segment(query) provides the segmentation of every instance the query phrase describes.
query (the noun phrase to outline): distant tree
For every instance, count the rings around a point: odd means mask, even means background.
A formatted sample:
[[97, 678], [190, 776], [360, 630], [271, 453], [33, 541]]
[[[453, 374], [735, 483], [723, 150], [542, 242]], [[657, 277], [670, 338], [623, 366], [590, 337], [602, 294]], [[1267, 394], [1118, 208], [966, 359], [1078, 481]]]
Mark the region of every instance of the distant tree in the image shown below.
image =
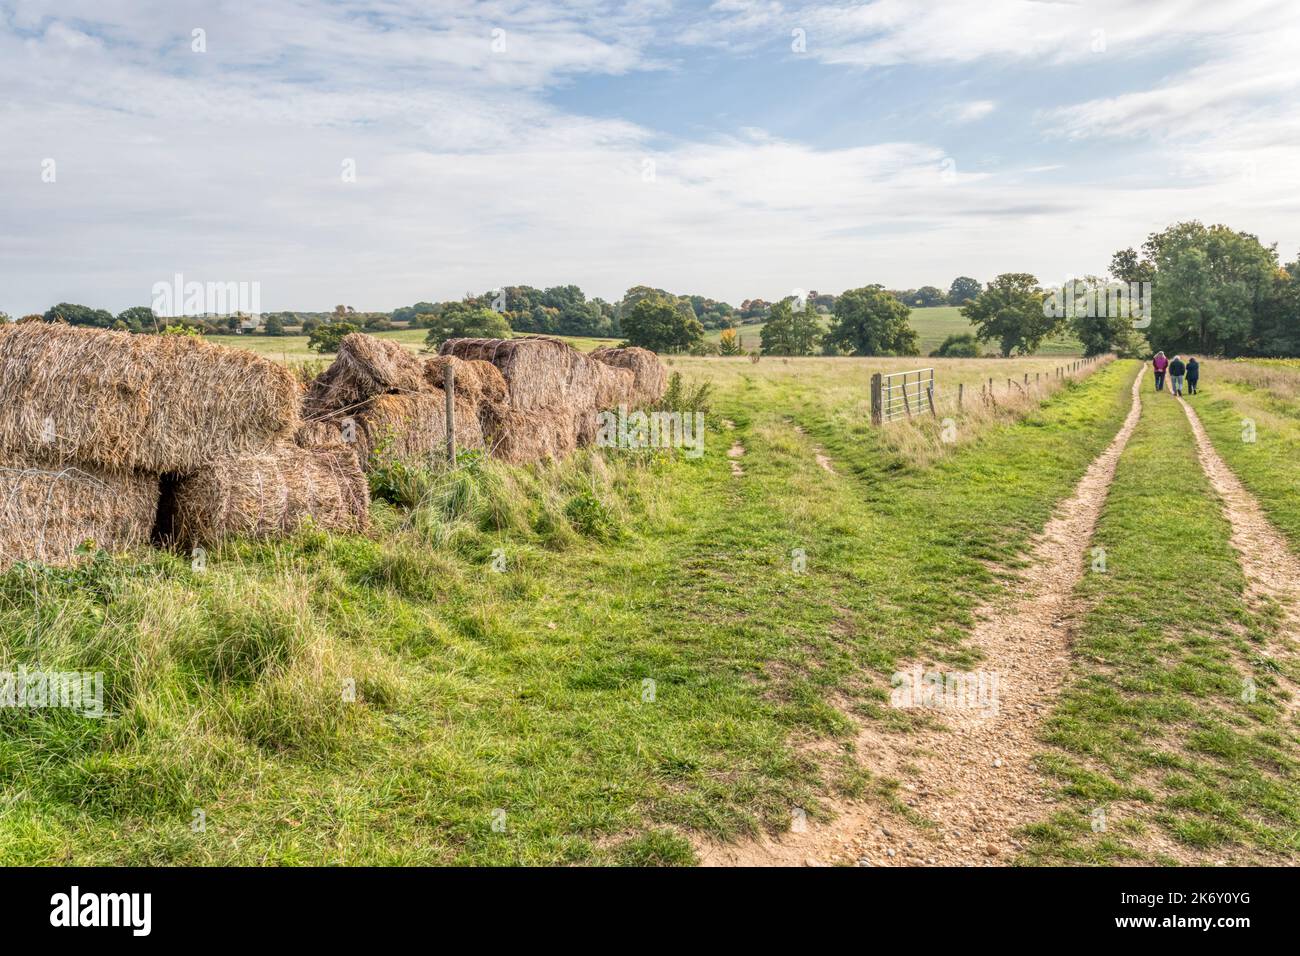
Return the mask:
[[60, 303], [47, 311], [44, 317], [46, 321], [60, 321], [73, 325], [103, 328], [111, 328], [115, 321], [113, 315], [108, 311], [70, 303]]
[[1264, 246], [1255, 235], [1220, 225], [1206, 226], [1195, 220], [1175, 224], [1147, 238], [1141, 259], [1130, 249], [1115, 254], [1111, 271], [1131, 282], [1141, 278], [1153, 281], [1151, 325], [1145, 332], [1153, 347], [1167, 351], [1192, 351], [1201, 354], [1244, 355], [1258, 350], [1264, 328], [1273, 328], [1279, 287], [1277, 249]]
[[911, 300], [907, 303], [911, 306], [922, 308], [941, 306], [947, 301], [947, 295], [940, 289], [934, 286], [924, 286], [913, 292]]
[[1097, 276], [1088, 276], [1081, 279], [1069, 280], [1061, 289], [1059, 294], [1065, 306], [1064, 323], [1084, 346], [1084, 355], [1091, 356], [1114, 352], [1124, 356], [1145, 352], [1143, 336], [1134, 327], [1132, 316], [1115, 307], [1118, 303], [1111, 294], [1111, 283]]
[[979, 345], [974, 333], [960, 333], [948, 336], [937, 349], [930, 353], [931, 357], [954, 358], [977, 358], [980, 354]]
[[630, 344], [661, 352], [673, 352], [688, 351], [703, 338], [703, 328], [698, 319], [691, 315], [686, 315], [675, 302], [663, 296], [657, 294], [639, 298], [635, 305], [623, 315], [621, 322], [623, 333]]
[[439, 310], [434, 303], [421, 301], [411, 306], [401, 307], [392, 311], [392, 319], [396, 322], [403, 322], [419, 326], [418, 317], [435, 313]]
[[264, 334], [268, 336], [281, 336], [285, 335], [285, 326], [282, 317], [278, 314], [270, 314], [266, 319], [264, 326]]
[[309, 335], [308, 348], [324, 354], [337, 352], [342, 339], [348, 335], [360, 331], [359, 327], [352, 323], [339, 321], [317, 326]]
[[845, 353], [857, 355], [918, 355], [919, 351], [916, 332], [909, 324], [910, 309], [879, 284], [846, 291], [836, 298], [831, 325], [823, 340], [831, 353]]
[[1033, 354], [1045, 339], [1059, 328], [1060, 320], [1044, 314], [1044, 296], [1036, 278], [1031, 274], [1009, 273], [997, 277], [974, 299], [961, 308], [961, 314], [975, 326], [978, 341], [996, 341], [1004, 357], [1016, 352], [1020, 354]]
[[803, 356], [813, 354], [822, 333], [817, 317], [817, 313], [806, 306], [796, 312], [794, 300], [789, 298], [772, 305], [766, 322], [760, 331], [761, 351], [765, 354], [774, 355]]
[[37, 322], [44, 321], [44, 316], [41, 314], [26, 314], [15, 321], [20, 323]]
[[429, 348], [437, 348], [449, 338], [508, 338], [512, 329], [502, 314], [468, 301], [447, 303], [436, 316], [429, 319], [429, 330], [424, 341]]
[[720, 334], [718, 346], [719, 354], [725, 356], [736, 356], [742, 354], [743, 350], [736, 331], [734, 328], [725, 328]]
[[947, 298], [948, 305], [960, 306], [979, 295], [981, 288], [979, 281], [973, 278], [965, 276], [959, 276], [952, 281]]
[[322, 323], [320, 319], [313, 317], [308, 317], [303, 319], [301, 326], [302, 333], [309, 336], [321, 327]]
[[145, 306], [138, 306], [126, 309], [119, 313], [114, 324], [135, 333], [149, 332], [153, 333], [159, 331], [160, 325], [158, 318], [151, 307]]

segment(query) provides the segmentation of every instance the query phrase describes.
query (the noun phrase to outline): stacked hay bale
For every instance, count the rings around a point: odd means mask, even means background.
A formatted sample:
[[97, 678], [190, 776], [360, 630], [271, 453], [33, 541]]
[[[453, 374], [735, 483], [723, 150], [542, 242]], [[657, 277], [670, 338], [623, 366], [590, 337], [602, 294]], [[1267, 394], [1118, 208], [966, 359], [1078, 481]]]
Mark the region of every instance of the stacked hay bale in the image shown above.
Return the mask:
[[667, 370], [654, 352], [640, 347], [621, 348], [599, 348], [590, 353], [591, 358], [604, 365], [630, 371], [632, 375], [631, 389], [626, 400], [630, 406], [645, 407], [658, 402], [663, 396], [667, 387]]
[[[500, 371], [508, 390], [507, 402], [485, 406], [484, 428], [493, 455], [515, 463], [562, 457], [596, 440], [599, 413], [631, 402], [635, 395], [636, 367], [595, 361], [556, 338], [529, 336], [512, 339], [453, 339], [443, 344], [441, 354], [465, 360], [490, 363]], [[656, 365], [659, 359], [646, 351]]]
[[[136, 335], [43, 323], [0, 326], [0, 568], [24, 559], [56, 564], [72, 559], [86, 541], [115, 552], [148, 543], [152, 534], [166, 531], [159, 519], [186, 506], [193, 515], [203, 511], [203, 499], [193, 496], [217, 479], [240, 480], [242, 463], [260, 458], [289, 440], [298, 422], [299, 389], [288, 370], [248, 352], [216, 346], [193, 337]], [[284, 530], [312, 517], [331, 527], [364, 526], [369, 507], [352, 495], [346, 516], [291, 495], [277, 527]], [[241, 532], [247, 521], [227, 525], [221, 512], [190, 522], [189, 527], [204, 527], [203, 539]], [[344, 479], [321, 477], [341, 488]]]
[[[446, 446], [445, 395], [442, 388], [442, 369], [432, 369], [400, 344], [355, 332], [342, 340], [336, 361], [309, 386], [304, 401], [305, 424], [296, 437], [300, 444], [334, 435], [352, 449], [361, 467], [369, 470], [380, 459], [414, 460], [443, 454]], [[477, 369], [458, 369], [454, 401], [455, 436], [457, 448], [486, 448], [478, 409], [483, 396], [505, 391], [504, 382], [493, 382]]]

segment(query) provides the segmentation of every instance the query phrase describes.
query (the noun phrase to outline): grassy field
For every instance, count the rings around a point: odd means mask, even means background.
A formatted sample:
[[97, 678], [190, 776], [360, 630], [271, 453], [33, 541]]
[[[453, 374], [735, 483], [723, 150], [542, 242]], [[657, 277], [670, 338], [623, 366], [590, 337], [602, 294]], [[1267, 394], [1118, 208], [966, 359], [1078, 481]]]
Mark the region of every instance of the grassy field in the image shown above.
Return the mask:
[[[951, 335], [968, 333], [972, 331], [970, 324], [960, 315], [958, 307], [952, 306], [912, 309], [910, 316], [911, 326], [918, 331], [920, 356], [927, 356]], [[1082, 353], [1081, 344], [1071, 336], [1059, 336], [1044, 343], [1038, 354], [1046, 356], [1078, 355]], [[738, 333], [747, 351], [759, 348], [763, 322], [740, 326]], [[721, 334], [721, 330], [712, 330], [705, 337], [716, 344]], [[996, 353], [996, 343], [984, 343], [981, 347], [983, 351]], [[828, 317], [823, 319], [823, 324], [829, 321]]]
[[[788, 825], [791, 806], [820, 807], [819, 794], [890, 791], [844, 753], [829, 763], [815, 758], [807, 743], [846, 739], [845, 699], [866, 718], [899, 721], [881, 702], [894, 660], [927, 647], [953, 662], [970, 658], [961, 640], [974, 606], [1003, 586], [999, 575], [1119, 425], [1134, 365], [1118, 362], [1046, 398], [1022, 419], [970, 416], [971, 440], [922, 466], [878, 434], [842, 434], [836, 423], [857, 413], [866, 361], [730, 363], [680, 359], [674, 368], [715, 383], [706, 454], [700, 460], [587, 452], [560, 466], [516, 470], [488, 462], [432, 479], [416, 508], [376, 505], [376, 531], [368, 538], [305, 533], [289, 543], [229, 546], [209, 556], [205, 572], [165, 553], [101, 560], [73, 571], [14, 571], [0, 579], [0, 644], [6, 664], [105, 672], [107, 719], [93, 720], [63, 711], [0, 712], [0, 861], [11, 863], [689, 863], [696, 836], [727, 837]], [[742, 442], [744, 481], [732, 476], [725, 451]], [[833, 456], [835, 475], [815, 463], [815, 440]]]
[[[1008, 594], [1028, 543], [1121, 425], [1137, 362], [1096, 363], [1061, 379], [1053, 357], [938, 361], [938, 416], [875, 430], [867, 424], [869, 375], [913, 366], [916, 359], [672, 359], [670, 369], [712, 389], [702, 458], [589, 449], [561, 464], [518, 468], [477, 460], [418, 473], [397, 504], [379, 501], [367, 537], [305, 532], [286, 542], [223, 546], [197, 571], [186, 557], [159, 552], [100, 558], [72, 570], [19, 568], [0, 576], [0, 667], [104, 672], [107, 717], [0, 708], [0, 863], [247, 864], [691, 864], [701, 842], [787, 829], [794, 806], [825, 820], [829, 802], [855, 796], [906, 812], [898, 781], [872, 771], [872, 754], [854, 751], [855, 720], [903, 735], [927, 718], [888, 706], [889, 678], [900, 662], [923, 658], [965, 669], [981, 658], [966, 639], [981, 605]], [[1121, 459], [1096, 535], [1109, 560], [1106, 575], [1087, 575], [1070, 679], [1044, 726], [1040, 770], [1060, 791], [1057, 811], [1024, 832], [1023, 863], [1294, 861], [1300, 824], [1300, 742], [1278, 699], [1279, 662], [1259, 652], [1280, 626], [1275, 611], [1249, 603], [1227, 525], [1197, 463], [1191, 431], [1177, 404], [1148, 390], [1139, 426]], [[1293, 464], [1300, 455], [1300, 368], [1207, 361], [1196, 406], [1222, 454], [1300, 551]], [[1256, 423], [1258, 442], [1240, 442], [1243, 417]], [[1256, 700], [1241, 697], [1246, 676], [1260, 689]], [[993, 378], [992, 402], [977, 398]]]

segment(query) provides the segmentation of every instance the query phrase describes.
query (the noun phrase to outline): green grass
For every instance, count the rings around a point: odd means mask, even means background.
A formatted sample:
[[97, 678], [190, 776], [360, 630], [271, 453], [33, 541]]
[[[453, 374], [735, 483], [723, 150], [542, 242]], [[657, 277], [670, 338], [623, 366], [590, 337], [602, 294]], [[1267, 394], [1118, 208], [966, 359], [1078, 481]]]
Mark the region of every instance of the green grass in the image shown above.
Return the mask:
[[[910, 322], [918, 334], [920, 356], [927, 356], [941, 345], [944, 340], [951, 335], [970, 333], [972, 328], [968, 321], [960, 315], [959, 308], [954, 306], [911, 309]], [[1047, 340], [1036, 354], [1043, 355], [1082, 355], [1082, 347], [1078, 340], [1067, 334]], [[761, 329], [765, 323], [741, 325], [737, 330], [746, 350], [756, 350], [760, 344]], [[716, 343], [721, 335], [721, 330], [712, 330], [706, 336], [707, 340]], [[996, 343], [983, 343], [980, 348], [984, 352], [997, 352]], [[829, 317], [822, 317], [823, 326], [829, 322]]]
[[[412, 486], [409, 509], [378, 504], [370, 538], [308, 532], [282, 544], [233, 544], [211, 554], [204, 573], [168, 554], [99, 561], [74, 572], [14, 571], [0, 578], [0, 654], [4, 665], [104, 671], [110, 716], [98, 721], [59, 711], [0, 711], [0, 863], [606, 863], [689, 863], [692, 836], [728, 837], [787, 826], [794, 806], [821, 813], [818, 793], [889, 785], [840, 762], [820, 763], [803, 743], [847, 739], [851, 725], [834, 701], [901, 727], [883, 702], [896, 659], [930, 653], [947, 662], [973, 659], [963, 640], [975, 606], [1000, 590], [1022, 547], [1120, 425], [1135, 363], [1117, 363], [1062, 389], [1021, 421], [984, 421], [977, 437], [925, 469], [890, 453], [886, 435], [835, 436], [840, 417], [859, 403], [856, 362], [829, 363], [817, 374], [847, 376], [847, 388], [827, 391], [789, 364], [698, 363], [720, 374], [703, 459], [584, 452], [558, 467], [515, 469], [484, 461]], [[734, 439], [745, 444], [744, 479], [733, 478], [724, 451]], [[813, 461], [814, 439], [834, 456], [841, 473], [829, 475]], [[193, 830], [194, 810], [207, 815], [204, 832]]]
[[[1276, 620], [1246, 607], [1242, 572], [1230, 542], [1230, 529], [1197, 461], [1193, 435], [1180, 407], [1167, 395], [1146, 390], [1141, 420], [1121, 460], [1093, 542], [1106, 552], [1106, 573], [1089, 572], [1079, 589], [1089, 607], [1074, 645], [1075, 673], [1045, 727], [1050, 749], [1042, 758], [1042, 768], [1062, 784], [1064, 801], [1055, 817], [1029, 828], [1031, 861], [1110, 864], [1125, 861], [1294, 861], [1300, 842], [1300, 754], [1295, 724], [1285, 722], [1275, 663], [1259, 652]], [[1092, 814], [1100, 808], [1108, 815], [1105, 830], [1093, 831]], [[1248, 679], [1255, 683], [1255, 700], [1244, 699]]]

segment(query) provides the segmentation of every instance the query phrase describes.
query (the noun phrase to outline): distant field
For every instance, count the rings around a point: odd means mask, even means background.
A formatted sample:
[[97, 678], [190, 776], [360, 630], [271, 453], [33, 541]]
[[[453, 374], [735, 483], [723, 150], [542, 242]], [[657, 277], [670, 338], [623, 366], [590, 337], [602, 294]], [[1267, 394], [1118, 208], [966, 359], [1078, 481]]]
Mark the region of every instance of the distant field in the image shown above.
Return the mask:
[[[920, 355], [925, 356], [938, 347], [948, 336], [972, 331], [970, 325], [960, 314], [958, 307], [952, 306], [913, 309], [910, 317], [912, 326], [919, 332]], [[1080, 354], [1082, 350], [1079, 342], [1071, 336], [1060, 336], [1046, 342], [1037, 354], [1044, 355], [1071, 355]], [[737, 330], [746, 349], [751, 350], [758, 347], [763, 323], [742, 326]], [[722, 330], [712, 330], [706, 336], [707, 341], [718, 342]], [[997, 351], [994, 343], [985, 343], [982, 347], [985, 352]]]

